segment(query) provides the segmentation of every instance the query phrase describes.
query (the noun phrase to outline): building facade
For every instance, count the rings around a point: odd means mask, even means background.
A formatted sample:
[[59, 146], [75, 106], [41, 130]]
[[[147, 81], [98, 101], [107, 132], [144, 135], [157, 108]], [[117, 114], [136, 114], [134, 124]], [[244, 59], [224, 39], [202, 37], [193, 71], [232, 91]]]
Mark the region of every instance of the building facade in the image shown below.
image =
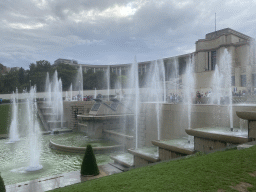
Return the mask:
[[[178, 56], [165, 58], [163, 60], [165, 68], [165, 75], [167, 83], [175, 81], [177, 83], [182, 84], [182, 80], [187, 66], [193, 55], [194, 59], [194, 73], [196, 84], [194, 88], [198, 90], [203, 89], [209, 89], [211, 85], [211, 81], [215, 68], [221, 61], [221, 57], [225, 49], [226, 49], [231, 56], [232, 70], [232, 86], [236, 87], [239, 89], [248, 89], [253, 90], [256, 86], [255, 50], [254, 39], [248, 36], [229, 28], [224, 29], [206, 34], [204, 39], [199, 39], [195, 44], [195, 52]], [[131, 64], [102, 65], [79, 64], [73, 60], [59, 59], [54, 62], [54, 64], [64, 63], [78, 67], [81, 65], [84, 71], [92, 70], [94, 72], [101, 71], [105, 71], [109, 68], [112, 73], [119, 75], [126, 75], [131, 67]], [[155, 61], [138, 62], [138, 71], [139, 75], [145, 75], [149, 71], [150, 65]]]
[[220, 64], [222, 55], [226, 49], [231, 56], [232, 74], [232, 86], [237, 87], [252, 89], [256, 86], [255, 81], [255, 54], [254, 39], [237, 31], [227, 28], [218, 31], [206, 34], [205, 39], [200, 39], [196, 41], [195, 60], [195, 73], [197, 82], [196, 84], [197, 88], [204, 88], [209, 87], [210, 81], [216, 66], [216, 65]]

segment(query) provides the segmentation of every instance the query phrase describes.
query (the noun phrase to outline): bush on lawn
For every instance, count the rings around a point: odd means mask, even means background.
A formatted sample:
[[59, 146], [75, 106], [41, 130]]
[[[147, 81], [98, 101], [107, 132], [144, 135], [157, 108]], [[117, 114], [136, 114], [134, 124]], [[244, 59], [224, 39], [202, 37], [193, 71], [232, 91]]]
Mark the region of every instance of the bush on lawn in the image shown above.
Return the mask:
[[3, 179], [2, 178], [0, 174], [0, 191], [2, 192], [6, 192], [6, 191]]
[[97, 165], [95, 156], [91, 145], [89, 143], [86, 148], [85, 154], [83, 160], [81, 168], [81, 175], [97, 175], [99, 174], [99, 170]]

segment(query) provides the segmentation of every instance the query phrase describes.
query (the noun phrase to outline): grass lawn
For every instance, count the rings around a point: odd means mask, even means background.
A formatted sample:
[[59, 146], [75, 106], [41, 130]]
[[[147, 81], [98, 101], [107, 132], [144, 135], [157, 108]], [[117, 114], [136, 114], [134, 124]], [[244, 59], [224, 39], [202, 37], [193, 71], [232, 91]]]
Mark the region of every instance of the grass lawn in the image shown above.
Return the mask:
[[1, 104], [0, 107], [0, 134], [6, 134], [8, 133], [9, 119], [10, 106], [12, 105], [9, 104]]
[[[237, 191], [230, 186], [236, 187], [239, 183], [242, 186], [246, 186], [247, 190], [252, 191], [256, 191], [256, 146], [242, 150], [235, 150], [235, 149], [204, 155], [198, 154], [194, 156], [183, 159], [160, 163], [155, 165], [135, 169], [122, 173], [109, 176], [62, 188], [54, 190], [54, 192], [80, 192], [87, 191], [98, 192], [107, 191], [111, 192], [118, 191], [160, 191], [158, 192], [167, 191], [177, 191], [181, 192], [190, 191], [217, 191], [220, 189], [227, 191]], [[246, 185], [252, 185], [249, 187]]]

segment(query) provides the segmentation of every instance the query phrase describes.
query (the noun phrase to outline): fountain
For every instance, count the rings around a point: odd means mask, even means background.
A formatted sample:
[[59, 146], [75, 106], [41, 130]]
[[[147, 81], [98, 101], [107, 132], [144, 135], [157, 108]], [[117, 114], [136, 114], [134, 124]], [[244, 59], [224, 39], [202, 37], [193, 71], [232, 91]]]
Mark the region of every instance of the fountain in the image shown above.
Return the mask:
[[69, 89], [70, 97], [70, 101], [74, 100], [73, 99], [72, 88], [72, 82]]
[[105, 73], [106, 77], [107, 89], [107, 96], [108, 94], [107, 99], [109, 102], [110, 94], [110, 67], [109, 65], [106, 71], [106, 75]]
[[77, 100], [83, 101], [83, 72], [81, 64], [80, 67], [78, 69], [76, 78], [74, 86], [72, 87], [74, 91], [78, 91], [78, 95], [74, 96], [76, 97], [76, 101]]
[[30, 157], [30, 161], [29, 165], [26, 169], [26, 171], [36, 171], [42, 169], [43, 167], [40, 163], [41, 146], [40, 137], [41, 134], [40, 131], [39, 123], [37, 119], [37, 112], [36, 93], [36, 87], [34, 86], [35, 87], [32, 86], [30, 90], [30, 91], [26, 106], [27, 106], [27, 120], [29, 124], [29, 130], [28, 135], [29, 145]]
[[231, 81], [232, 71], [231, 72], [232, 65], [232, 61], [231, 56], [228, 52], [227, 49], [224, 49], [224, 53], [222, 55], [220, 62], [220, 68], [223, 73], [224, 81], [224, 88], [226, 95], [225, 95], [228, 99], [228, 108], [229, 112], [230, 126], [231, 130], [233, 130], [233, 124], [232, 105], [232, 85]]
[[[224, 113], [220, 116], [219, 121], [224, 119], [229, 119], [229, 123], [224, 123], [228, 127], [222, 126], [213, 128], [209, 127], [193, 129], [187, 129], [186, 133], [195, 137], [195, 144], [194, 149], [200, 151], [207, 152], [218, 149], [227, 147], [228, 145], [243, 143], [248, 141], [248, 133], [240, 130], [241, 129], [234, 128], [233, 123], [233, 115], [232, 92], [231, 77], [232, 73], [231, 70], [232, 62], [231, 56], [225, 48], [220, 58], [220, 62], [219, 69], [216, 65], [215, 71], [216, 70], [213, 76], [213, 97], [217, 102], [216, 108], [220, 108], [220, 104], [221, 102], [220, 98], [222, 97], [222, 101], [224, 105], [221, 110], [218, 110], [219, 113], [225, 111], [226, 111], [227, 116], [223, 118]], [[220, 87], [222, 81], [223, 87]], [[223, 121], [217, 124], [223, 124]], [[221, 80], [217, 80], [218, 77]]]
[[12, 118], [10, 127], [9, 132], [9, 142], [7, 143], [15, 143], [13, 142], [19, 141], [18, 124], [19, 124], [18, 119], [18, 90], [16, 87], [16, 92], [14, 93], [13, 91], [12, 98]]
[[[187, 106], [188, 125], [188, 129], [191, 129], [191, 115], [193, 99], [195, 94], [194, 87], [194, 75], [193, 71], [194, 67], [194, 55], [191, 55], [191, 58], [190, 58], [186, 69], [184, 85], [183, 84], [183, 89], [185, 93], [184, 95], [185, 97], [185, 103]], [[188, 138], [188, 142], [193, 144], [194, 142], [194, 138], [190, 136]]]
[[138, 64], [135, 56], [134, 60], [130, 74], [130, 78], [132, 83], [131, 84], [135, 94], [134, 95], [134, 115], [135, 121], [134, 119], [135, 131], [135, 139], [136, 137], [135, 144], [136, 142], [135, 147], [137, 150], [139, 143], [139, 124], [140, 106], [140, 100], [139, 85], [138, 68]]
[[39, 108], [38, 110], [39, 116], [43, 124], [46, 131], [58, 131], [64, 128], [66, 123], [64, 121], [63, 105], [62, 88], [62, 83], [61, 79], [58, 79], [58, 73], [59, 72], [55, 71], [52, 78], [52, 81], [50, 82], [48, 73], [47, 72], [45, 90], [47, 97], [46, 101], [42, 102], [38, 102], [38, 106]]
[[157, 128], [157, 139], [160, 140], [161, 138], [161, 129], [160, 120], [162, 108], [162, 103], [165, 103], [166, 99], [165, 82], [165, 76], [164, 65], [162, 60], [157, 60], [159, 61], [153, 61], [151, 64], [150, 71], [146, 81], [146, 94], [143, 96], [147, 98], [145, 100], [149, 103], [154, 103], [155, 105]]
[[223, 79], [222, 73], [221, 75], [219, 69], [219, 68], [217, 64], [216, 63], [215, 69], [212, 80], [211, 84], [212, 84], [211, 96], [210, 100], [211, 99], [210, 103], [212, 104], [217, 103], [215, 104], [220, 105], [220, 98], [222, 97], [221, 94], [222, 90], [221, 92], [221, 83]]
[[174, 78], [175, 92], [176, 97], [178, 95], [179, 83], [179, 72], [178, 65], [178, 61], [177, 57], [175, 57], [174, 62], [174, 73], [173, 76]]
[[[61, 79], [58, 79], [58, 74], [56, 70], [53, 76], [53, 80], [52, 85], [53, 83], [52, 90], [52, 105], [51, 105], [54, 116], [55, 118], [50, 122], [56, 126], [60, 123], [61, 124], [60, 126], [62, 129], [63, 125], [63, 106], [62, 89], [62, 83]], [[51, 127], [54, 128], [58, 128], [56, 127]]]
[[46, 96], [45, 100], [46, 104], [46, 106], [49, 106], [47, 107], [51, 106], [51, 96], [52, 98], [51, 91], [51, 84], [49, 76], [49, 74], [47, 71], [45, 86], [45, 92], [47, 93]]
[[[178, 138], [172, 139], [164, 139], [160, 140], [160, 137], [158, 140], [154, 140], [153, 139], [152, 144], [158, 147], [158, 151], [159, 159], [162, 160], [166, 160], [192, 154], [194, 153], [194, 139], [191, 135], [187, 137]], [[190, 131], [191, 127], [191, 114], [192, 110], [193, 98], [195, 94], [194, 83], [194, 76], [193, 71], [194, 63], [194, 59], [193, 55], [191, 55], [186, 66], [186, 71], [184, 77], [183, 76], [184, 81], [183, 85], [184, 97], [182, 107], [183, 105], [183, 113], [188, 113], [184, 116], [187, 116], [187, 121], [184, 121], [185, 123], [187, 122], [187, 124], [182, 126], [187, 126]], [[175, 71], [174, 76], [177, 77], [176, 70]], [[177, 94], [177, 89], [176, 92]]]

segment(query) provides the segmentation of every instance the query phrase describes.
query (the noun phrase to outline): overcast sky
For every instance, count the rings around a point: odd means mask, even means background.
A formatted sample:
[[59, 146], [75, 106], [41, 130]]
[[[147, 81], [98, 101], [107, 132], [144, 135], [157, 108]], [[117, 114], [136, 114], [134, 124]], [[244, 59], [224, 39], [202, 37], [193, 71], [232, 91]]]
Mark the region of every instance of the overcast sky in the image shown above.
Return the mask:
[[119, 64], [132, 63], [136, 54], [138, 62], [159, 59], [192, 52], [195, 50], [195, 41], [204, 38], [206, 33], [215, 31], [215, 11], [217, 15], [217, 30], [228, 27], [255, 38], [256, 34], [256, 1], [237, 0], [227, 0], [229, 1], [217, 0], [206, 1], [194, 0], [175, 1], [169, 0], [138, 0], [136, 1], [128, 0], [19, 0], [0, 0], [0, 62], [6, 66], [11, 67], [19, 67], [28, 68], [30, 63], [42, 60], [47, 60], [52, 64], [57, 58], [73, 59], [77, 60], [79, 64]]

